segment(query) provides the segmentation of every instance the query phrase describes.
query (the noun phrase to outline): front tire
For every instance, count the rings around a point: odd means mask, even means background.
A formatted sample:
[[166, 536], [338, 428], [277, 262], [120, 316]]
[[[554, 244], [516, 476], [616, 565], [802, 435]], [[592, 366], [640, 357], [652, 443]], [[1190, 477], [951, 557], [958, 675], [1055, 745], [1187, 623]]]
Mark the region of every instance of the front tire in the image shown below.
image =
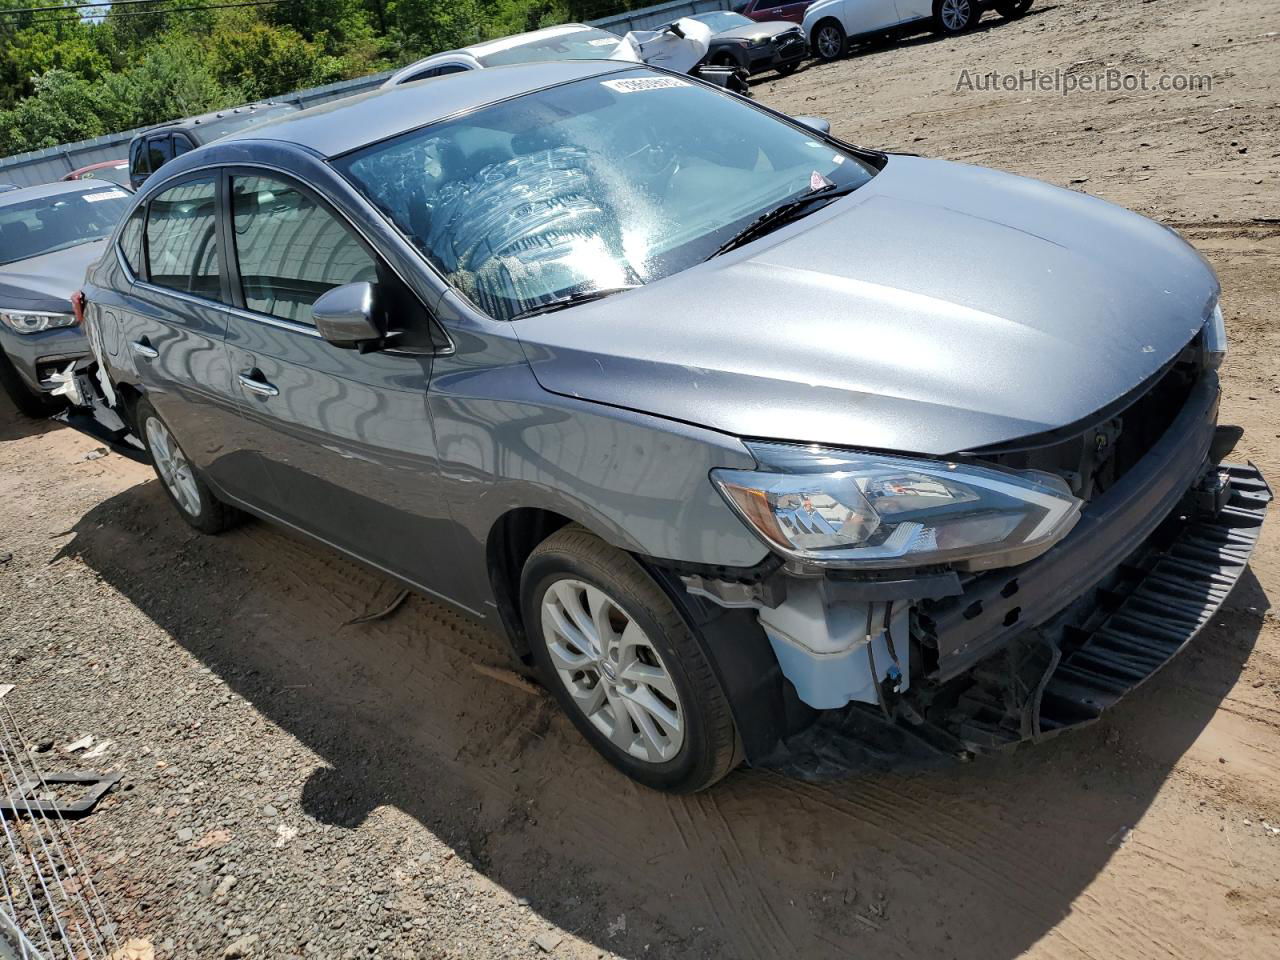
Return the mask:
[[530, 554], [522, 578], [522, 610], [533, 655], [542, 679], [583, 736], [614, 766], [644, 786], [675, 793], [689, 793], [705, 789], [727, 775], [738, 763], [737, 734], [725, 696], [704, 651], [669, 598], [635, 560], [581, 528], [570, 525], [547, 539]]
[[814, 29], [811, 48], [815, 55], [824, 62], [832, 62], [845, 56], [848, 50], [848, 38], [842, 25], [837, 20], [828, 19], [819, 23]]
[[784, 77], [789, 76], [794, 73], [799, 68], [799, 61], [793, 61], [779, 66], [776, 71], [779, 75]]
[[1017, 19], [1025, 15], [1032, 5], [1033, 0], [1002, 0], [995, 4], [994, 8], [1003, 19], [1010, 20]]
[[183, 519], [196, 530], [208, 534], [218, 534], [240, 522], [244, 515], [238, 510], [219, 501], [188, 459], [168, 427], [146, 399], [138, 401], [135, 414], [139, 434], [143, 440], [162, 488]]
[[934, 21], [936, 30], [945, 35], [955, 35], [965, 32], [974, 26], [981, 15], [981, 8], [977, 0], [934, 0]]

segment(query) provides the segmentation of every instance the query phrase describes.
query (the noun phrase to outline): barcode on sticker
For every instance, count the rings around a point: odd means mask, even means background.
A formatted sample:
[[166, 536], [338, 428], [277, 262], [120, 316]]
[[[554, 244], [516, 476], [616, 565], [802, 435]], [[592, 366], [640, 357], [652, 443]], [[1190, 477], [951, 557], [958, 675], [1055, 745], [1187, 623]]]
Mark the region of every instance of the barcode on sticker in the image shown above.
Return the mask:
[[691, 86], [688, 82], [677, 78], [659, 77], [647, 78], [621, 79], [602, 81], [603, 85], [621, 93], [641, 92], [650, 90]]
[[109, 199], [126, 197], [126, 193], [121, 190], [109, 190], [97, 193], [83, 195], [83, 199], [88, 202], [97, 202]]

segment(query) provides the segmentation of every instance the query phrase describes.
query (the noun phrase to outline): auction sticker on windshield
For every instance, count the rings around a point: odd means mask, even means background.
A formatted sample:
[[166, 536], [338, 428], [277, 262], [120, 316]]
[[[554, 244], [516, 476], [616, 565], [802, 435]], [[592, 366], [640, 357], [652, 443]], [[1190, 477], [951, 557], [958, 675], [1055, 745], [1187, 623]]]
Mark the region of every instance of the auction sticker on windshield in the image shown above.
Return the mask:
[[658, 89], [690, 86], [689, 82], [677, 78], [656, 77], [652, 78], [619, 79], [602, 81], [603, 85], [621, 93], [641, 92]]
[[83, 199], [87, 202], [97, 202], [105, 200], [125, 197], [126, 193], [122, 190], [110, 190], [96, 193], [83, 195]]

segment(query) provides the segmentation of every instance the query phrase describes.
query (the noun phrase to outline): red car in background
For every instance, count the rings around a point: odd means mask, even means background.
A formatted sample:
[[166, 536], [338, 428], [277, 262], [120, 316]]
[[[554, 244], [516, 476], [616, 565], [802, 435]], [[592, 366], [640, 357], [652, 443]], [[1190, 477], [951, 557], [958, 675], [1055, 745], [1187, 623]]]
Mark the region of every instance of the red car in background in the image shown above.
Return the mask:
[[777, 0], [748, 0], [745, 4], [735, 5], [734, 11], [758, 22], [783, 21], [802, 23], [805, 11], [814, 0], [794, 0], [794, 2], [777, 2]]
[[98, 179], [105, 180], [126, 186], [130, 185], [129, 180], [128, 161], [126, 157], [121, 159], [106, 161], [84, 166], [65, 175], [62, 180]]

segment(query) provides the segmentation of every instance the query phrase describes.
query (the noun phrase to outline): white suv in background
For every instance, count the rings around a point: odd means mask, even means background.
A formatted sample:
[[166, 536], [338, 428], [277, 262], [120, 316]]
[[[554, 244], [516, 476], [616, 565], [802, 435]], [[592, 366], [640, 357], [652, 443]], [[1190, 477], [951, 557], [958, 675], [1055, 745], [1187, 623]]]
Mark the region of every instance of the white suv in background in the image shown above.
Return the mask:
[[802, 23], [812, 53], [823, 61], [831, 61], [845, 56], [851, 40], [872, 35], [894, 32], [912, 33], [929, 27], [945, 34], [957, 34], [969, 29], [976, 23], [986, 8], [991, 7], [1007, 20], [1021, 17], [1031, 6], [1033, 0], [817, 0], [806, 10]]

